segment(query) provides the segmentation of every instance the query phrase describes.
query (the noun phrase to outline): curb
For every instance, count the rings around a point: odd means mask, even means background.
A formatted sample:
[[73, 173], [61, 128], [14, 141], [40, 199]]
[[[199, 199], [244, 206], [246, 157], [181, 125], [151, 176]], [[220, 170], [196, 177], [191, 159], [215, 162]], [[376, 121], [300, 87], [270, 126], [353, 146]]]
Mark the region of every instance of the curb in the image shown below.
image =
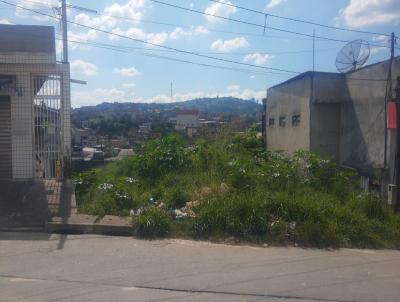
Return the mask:
[[49, 233], [76, 234], [89, 234], [108, 235], [129, 236], [133, 236], [133, 231], [131, 226], [126, 219], [122, 219], [118, 217], [110, 216], [106, 216], [102, 219], [98, 221], [96, 217], [87, 215], [74, 215], [66, 219], [58, 217], [53, 218], [53, 219], [45, 224], [44, 230]]

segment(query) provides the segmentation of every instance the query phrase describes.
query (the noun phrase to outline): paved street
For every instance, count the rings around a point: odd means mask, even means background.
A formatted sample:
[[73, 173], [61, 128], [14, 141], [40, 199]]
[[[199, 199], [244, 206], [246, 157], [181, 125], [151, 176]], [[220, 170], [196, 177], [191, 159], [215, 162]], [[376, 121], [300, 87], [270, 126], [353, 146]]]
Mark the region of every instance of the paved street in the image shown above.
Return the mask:
[[231, 246], [180, 240], [145, 241], [124, 237], [113, 237], [90, 235], [50, 235], [42, 233], [0, 233], [0, 301], [41, 301], [236, 301], [301, 302], [324, 301], [400, 301], [400, 252], [394, 251], [347, 250], [333, 251], [293, 248], [262, 248], [239, 246]]

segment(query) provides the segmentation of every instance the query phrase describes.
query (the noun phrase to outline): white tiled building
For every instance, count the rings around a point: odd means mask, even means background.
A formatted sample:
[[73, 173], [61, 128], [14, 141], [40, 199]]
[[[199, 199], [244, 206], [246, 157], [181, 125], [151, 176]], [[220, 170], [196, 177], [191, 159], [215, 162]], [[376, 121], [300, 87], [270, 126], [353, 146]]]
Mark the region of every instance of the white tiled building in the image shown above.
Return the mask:
[[49, 179], [59, 177], [63, 166], [70, 157], [71, 136], [70, 125], [70, 82], [69, 65], [56, 63], [55, 40], [54, 27], [40, 26], [0, 25], [0, 179], [15, 180], [25, 180], [41, 178]]

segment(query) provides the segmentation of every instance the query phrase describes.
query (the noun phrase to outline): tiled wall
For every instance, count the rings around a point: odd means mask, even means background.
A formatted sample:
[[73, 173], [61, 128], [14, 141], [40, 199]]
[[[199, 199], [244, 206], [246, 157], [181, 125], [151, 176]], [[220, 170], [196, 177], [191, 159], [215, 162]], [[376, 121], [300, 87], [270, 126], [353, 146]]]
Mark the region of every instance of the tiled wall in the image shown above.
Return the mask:
[[[12, 145], [13, 179], [26, 179], [33, 178], [35, 169], [33, 156], [33, 143], [34, 139], [33, 126], [33, 94], [31, 86], [31, 78], [33, 74], [62, 74], [63, 100], [62, 99], [63, 113], [64, 156], [70, 156], [70, 144], [71, 140], [70, 121], [70, 93], [69, 70], [69, 65], [53, 64], [0, 64], [0, 74], [7, 74], [16, 76], [16, 91], [13, 90], [0, 92], [0, 94], [5, 94], [10, 95], [11, 99], [12, 139]], [[38, 59], [36, 55], [33, 59]]]
[[35, 53], [34, 55], [31, 53], [15, 52], [17, 53], [0, 53], [0, 63], [9, 64], [54, 64], [56, 61], [56, 57], [55, 53], [47, 54], [49, 53]]

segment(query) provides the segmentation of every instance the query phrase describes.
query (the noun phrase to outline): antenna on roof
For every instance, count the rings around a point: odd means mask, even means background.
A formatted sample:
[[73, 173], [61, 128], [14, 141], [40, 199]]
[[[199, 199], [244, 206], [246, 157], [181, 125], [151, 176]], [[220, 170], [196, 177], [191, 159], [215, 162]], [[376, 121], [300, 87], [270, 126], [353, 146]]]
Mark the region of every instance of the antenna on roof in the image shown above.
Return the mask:
[[361, 40], [356, 40], [350, 42], [344, 46], [338, 54], [336, 60], [336, 65], [338, 72], [345, 73], [356, 70], [364, 65], [368, 59], [370, 55], [370, 47], [367, 41]]

